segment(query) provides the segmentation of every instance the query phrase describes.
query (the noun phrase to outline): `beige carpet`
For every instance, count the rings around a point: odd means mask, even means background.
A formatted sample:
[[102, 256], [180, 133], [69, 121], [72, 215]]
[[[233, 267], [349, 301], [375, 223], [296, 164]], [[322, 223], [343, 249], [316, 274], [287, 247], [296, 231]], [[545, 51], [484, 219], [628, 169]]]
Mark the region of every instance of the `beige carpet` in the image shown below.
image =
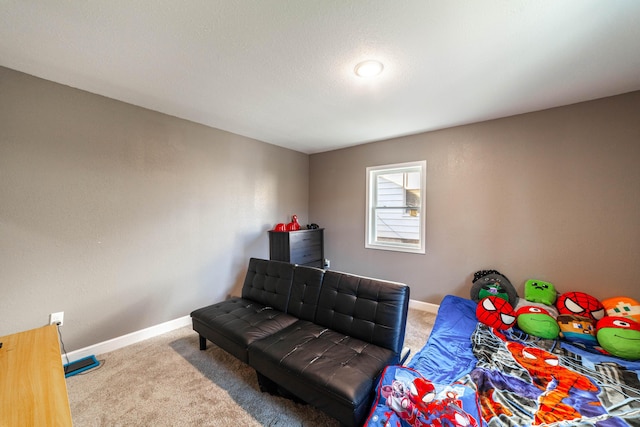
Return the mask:
[[[189, 327], [185, 327], [116, 351], [97, 356], [102, 363], [99, 368], [68, 378], [67, 384], [74, 426], [296, 426], [313, 427], [338, 426], [339, 422], [310, 406], [297, 404], [287, 399], [260, 392], [254, 370], [209, 342], [207, 351], [199, 351], [198, 335]], [[435, 314], [411, 309], [409, 315], [405, 345], [412, 349], [411, 356], [424, 345], [433, 325]]]

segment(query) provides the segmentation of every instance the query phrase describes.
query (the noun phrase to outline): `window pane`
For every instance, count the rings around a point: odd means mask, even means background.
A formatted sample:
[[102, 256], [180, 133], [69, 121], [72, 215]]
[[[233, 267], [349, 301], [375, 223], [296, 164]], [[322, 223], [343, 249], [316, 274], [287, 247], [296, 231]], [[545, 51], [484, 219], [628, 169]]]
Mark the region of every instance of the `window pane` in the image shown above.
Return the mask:
[[376, 220], [375, 229], [376, 227], [375, 237], [377, 242], [384, 242], [396, 244], [405, 244], [418, 245], [420, 241], [420, 225], [418, 216], [407, 216], [405, 208], [399, 209], [375, 209], [375, 216]]
[[379, 207], [404, 206], [404, 198], [402, 186], [403, 184], [403, 174], [399, 174], [384, 174], [378, 175], [377, 182], [377, 198], [375, 205]]
[[369, 248], [424, 253], [425, 244], [424, 239], [424, 184], [426, 180], [426, 161], [402, 164], [367, 168], [367, 225], [365, 246]]
[[406, 188], [409, 189], [420, 189], [420, 174], [419, 170], [414, 172], [410, 172], [406, 173]]

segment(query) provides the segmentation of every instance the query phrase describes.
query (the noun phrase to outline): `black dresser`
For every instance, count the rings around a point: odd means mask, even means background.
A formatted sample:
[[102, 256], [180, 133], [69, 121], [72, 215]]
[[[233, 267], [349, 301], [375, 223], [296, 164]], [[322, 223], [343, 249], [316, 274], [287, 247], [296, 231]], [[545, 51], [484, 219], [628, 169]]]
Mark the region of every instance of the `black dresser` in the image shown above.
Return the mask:
[[314, 229], [284, 232], [269, 231], [269, 237], [270, 259], [288, 262], [294, 264], [323, 268], [324, 252], [324, 248], [323, 229]]

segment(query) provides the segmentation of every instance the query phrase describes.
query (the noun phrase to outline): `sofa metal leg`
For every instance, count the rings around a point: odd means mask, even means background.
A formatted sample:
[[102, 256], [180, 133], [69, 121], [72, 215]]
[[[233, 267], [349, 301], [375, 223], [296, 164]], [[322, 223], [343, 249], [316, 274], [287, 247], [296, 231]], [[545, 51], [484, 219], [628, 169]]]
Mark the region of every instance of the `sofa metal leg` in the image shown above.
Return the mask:
[[258, 383], [261, 392], [265, 392], [274, 395], [278, 395], [278, 388], [277, 384], [265, 376], [256, 371]]
[[201, 335], [199, 335], [199, 349], [202, 350], [206, 350], [207, 346], [206, 342], [206, 338]]

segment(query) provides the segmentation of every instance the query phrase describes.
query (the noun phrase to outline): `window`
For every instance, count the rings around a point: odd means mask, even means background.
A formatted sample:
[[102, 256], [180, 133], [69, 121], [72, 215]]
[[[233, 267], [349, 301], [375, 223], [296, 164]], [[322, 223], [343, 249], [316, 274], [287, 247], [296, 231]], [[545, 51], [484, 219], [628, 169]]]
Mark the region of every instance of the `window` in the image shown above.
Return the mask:
[[366, 169], [367, 179], [366, 248], [418, 253], [425, 253], [425, 217], [426, 161], [419, 161], [407, 163], [370, 167]]

